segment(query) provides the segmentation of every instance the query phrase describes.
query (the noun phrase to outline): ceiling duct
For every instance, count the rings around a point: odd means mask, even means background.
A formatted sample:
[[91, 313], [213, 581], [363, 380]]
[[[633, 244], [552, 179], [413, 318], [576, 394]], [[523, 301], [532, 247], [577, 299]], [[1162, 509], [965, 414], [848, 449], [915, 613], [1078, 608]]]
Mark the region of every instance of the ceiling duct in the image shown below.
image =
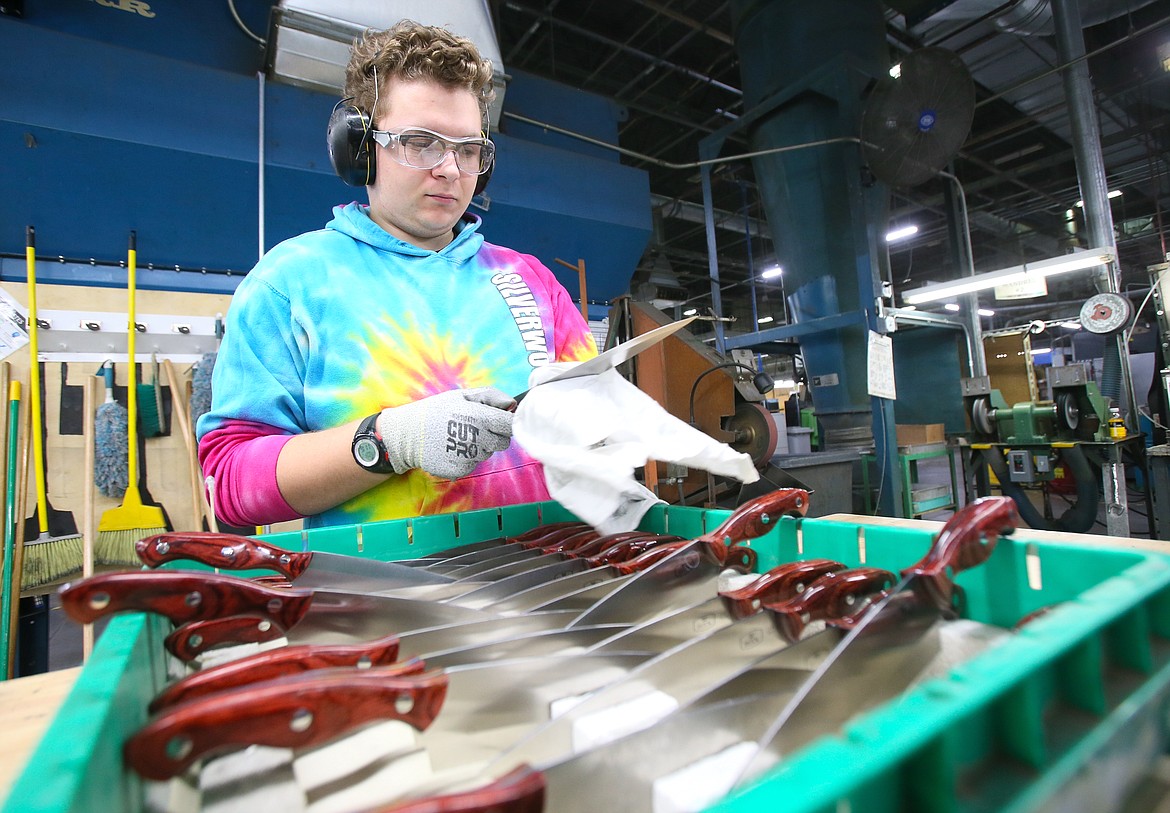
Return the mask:
[[[1017, 0], [1013, 3], [1005, 3], [1001, 0], [956, 0], [933, 13], [926, 15], [922, 21], [932, 28], [937, 24], [949, 21], [966, 21], [991, 15], [994, 26], [1000, 31], [1021, 36], [1050, 36], [1055, 33], [1051, 0]], [[1122, 5], [1112, 0], [1079, 0], [1083, 27], [1090, 27], [1130, 13], [1155, 0], [1130, 0]], [[894, 0], [890, 6], [905, 13], [923, 4], [914, 1]], [[919, 27], [917, 22], [913, 26], [917, 31]]]
[[267, 73], [271, 79], [325, 92], [341, 95], [351, 43], [369, 29], [387, 29], [403, 19], [411, 19], [423, 24], [443, 27], [473, 41], [484, 58], [491, 60], [496, 97], [489, 111], [491, 129], [497, 130], [506, 86], [506, 75], [487, 0], [398, 0], [392, 3], [372, 3], [367, 0], [281, 0], [272, 10], [268, 40]]

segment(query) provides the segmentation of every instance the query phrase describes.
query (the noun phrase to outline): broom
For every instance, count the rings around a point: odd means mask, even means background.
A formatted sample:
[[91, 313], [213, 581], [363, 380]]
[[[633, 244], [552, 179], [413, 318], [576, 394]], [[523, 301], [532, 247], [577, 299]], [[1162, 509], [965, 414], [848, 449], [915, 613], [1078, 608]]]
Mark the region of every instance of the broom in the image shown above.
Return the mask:
[[32, 426], [32, 440], [36, 503], [35, 513], [37, 534], [34, 539], [26, 530], [23, 563], [20, 578], [22, 591], [34, 590], [79, 572], [82, 558], [81, 539], [71, 514], [56, 511], [60, 524], [70, 526], [62, 535], [54, 537], [49, 534], [49, 512], [47, 492], [40, 371], [38, 352], [38, 319], [35, 268], [35, 229], [29, 225], [26, 230], [26, 251], [29, 319], [28, 326], [30, 357], [30, 390], [29, 397]]
[[129, 377], [127, 389], [127, 409], [129, 438], [128, 459], [128, 484], [121, 506], [103, 512], [99, 524], [94, 553], [96, 563], [132, 566], [141, 565], [135, 551], [135, 543], [143, 537], [167, 531], [167, 520], [160, 506], [144, 505], [138, 487], [137, 408], [135, 338], [137, 332], [135, 303], [136, 285], [136, 232], [130, 231], [128, 254], [128, 351]]

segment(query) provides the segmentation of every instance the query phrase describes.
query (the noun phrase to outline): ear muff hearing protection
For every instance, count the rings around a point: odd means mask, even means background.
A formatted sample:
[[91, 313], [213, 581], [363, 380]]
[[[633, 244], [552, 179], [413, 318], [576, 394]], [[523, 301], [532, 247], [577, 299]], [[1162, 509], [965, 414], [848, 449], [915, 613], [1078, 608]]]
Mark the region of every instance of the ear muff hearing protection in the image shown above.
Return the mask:
[[[341, 100], [334, 108], [329, 119], [327, 131], [327, 143], [331, 163], [336, 173], [347, 185], [360, 187], [374, 183], [376, 164], [372, 150], [375, 145], [370, 137], [371, 123], [367, 115], [355, 106], [346, 104], [347, 100]], [[494, 162], [486, 172], [477, 177], [474, 195], [482, 194], [494, 169]]]

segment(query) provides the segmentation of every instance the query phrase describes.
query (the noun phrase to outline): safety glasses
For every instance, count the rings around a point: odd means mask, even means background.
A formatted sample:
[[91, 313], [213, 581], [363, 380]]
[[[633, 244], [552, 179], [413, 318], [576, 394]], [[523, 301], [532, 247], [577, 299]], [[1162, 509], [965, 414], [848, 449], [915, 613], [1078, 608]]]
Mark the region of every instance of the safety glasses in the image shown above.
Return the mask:
[[396, 132], [370, 129], [371, 138], [378, 144], [389, 151], [391, 158], [402, 165], [423, 170], [432, 169], [442, 163], [448, 153], [452, 153], [460, 172], [473, 175], [480, 175], [490, 170], [495, 154], [495, 145], [489, 138], [472, 138], [452, 139], [424, 128], [415, 127]]

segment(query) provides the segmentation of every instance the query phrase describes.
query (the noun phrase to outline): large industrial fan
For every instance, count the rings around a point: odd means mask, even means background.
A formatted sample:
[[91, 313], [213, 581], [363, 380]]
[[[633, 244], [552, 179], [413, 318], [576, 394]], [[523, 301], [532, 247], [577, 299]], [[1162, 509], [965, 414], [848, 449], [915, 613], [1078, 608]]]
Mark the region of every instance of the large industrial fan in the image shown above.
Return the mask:
[[930, 47], [912, 51], [901, 61], [899, 77], [881, 80], [871, 93], [862, 116], [861, 129], [863, 153], [874, 176], [893, 187], [912, 187], [931, 179], [953, 158], [969, 134], [975, 107], [974, 85], [969, 72], [956, 54], [943, 48]]

